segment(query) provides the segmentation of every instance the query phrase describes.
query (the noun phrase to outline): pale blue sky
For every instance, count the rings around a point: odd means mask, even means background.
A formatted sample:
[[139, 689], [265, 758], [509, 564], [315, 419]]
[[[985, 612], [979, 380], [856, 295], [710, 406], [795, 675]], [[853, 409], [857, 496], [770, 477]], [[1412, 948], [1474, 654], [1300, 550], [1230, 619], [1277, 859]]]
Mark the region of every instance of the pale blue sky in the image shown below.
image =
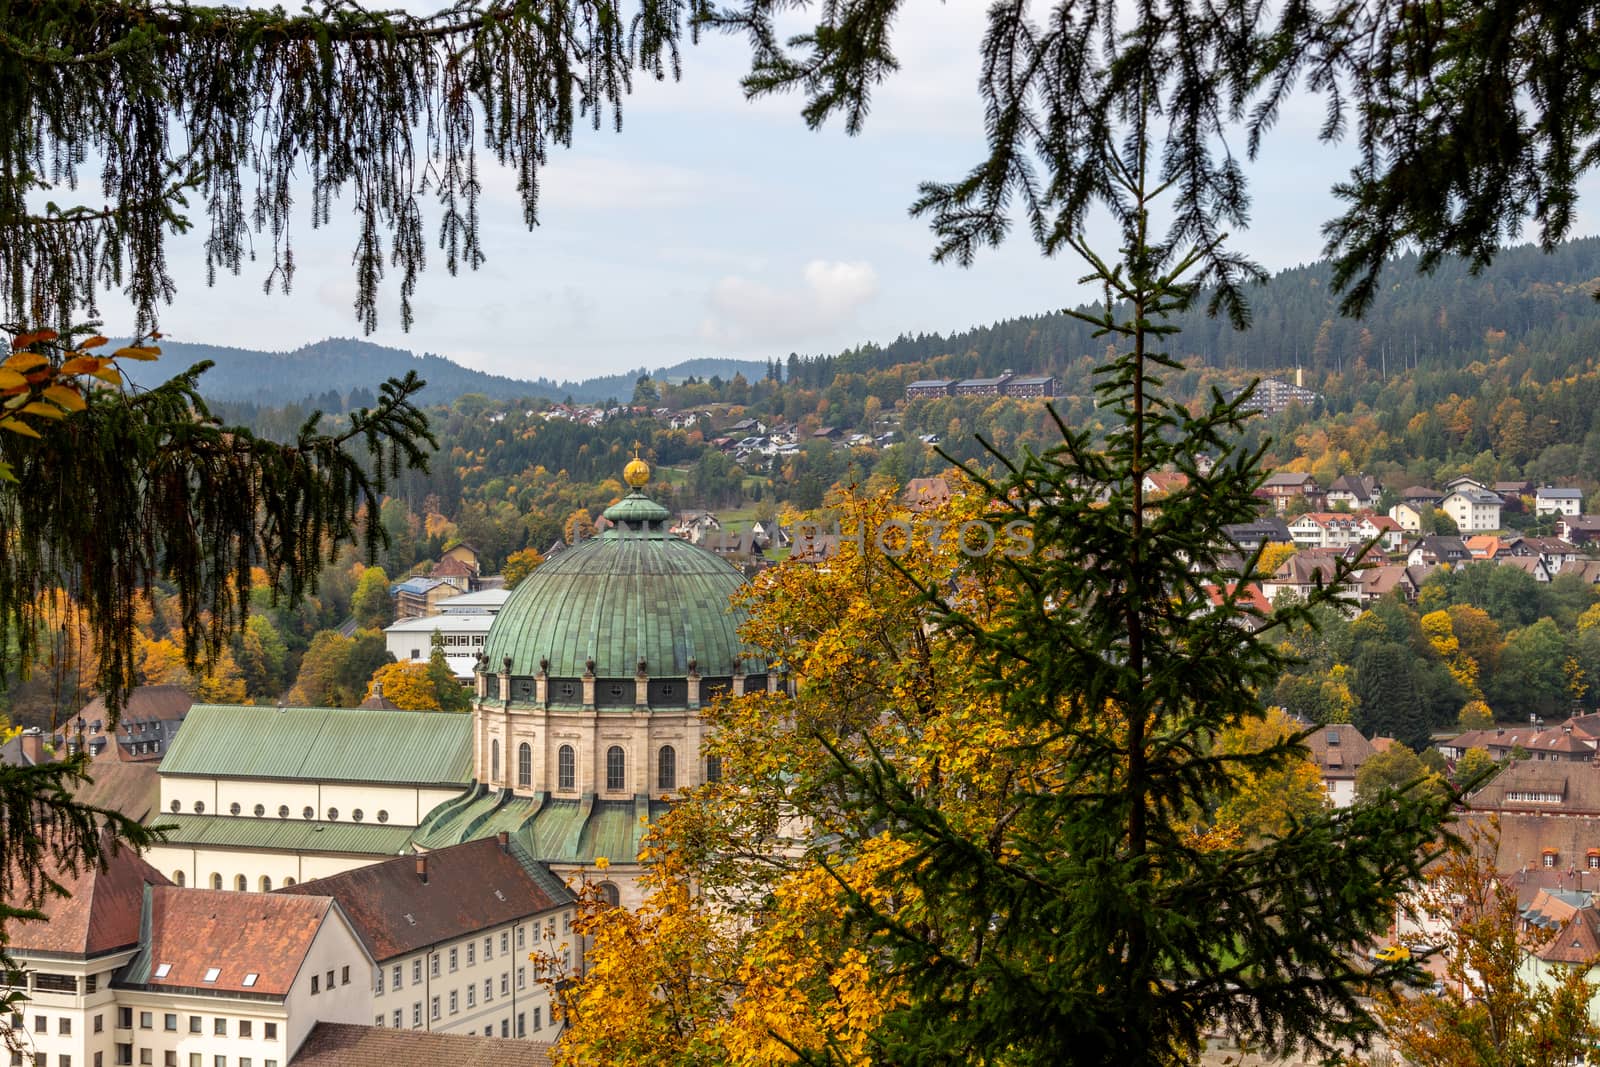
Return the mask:
[[[832, 351], [867, 340], [888, 341], [902, 332], [947, 331], [1072, 304], [1086, 296], [1073, 286], [1082, 266], [1068, 259], [1044, 260], [1023, 233], [967, 269], [931, 264], [932, 236], [906, 212], [919, 180], [956, 178], [983, 155], [982, 112], [976, 89], [983, 0], [914, 7], [900, 23], [898, 47], [905, 69], [880, 89], [864, 134], [850, 139], [836, 125], [814, 134], [800, 121], [798, 98], [745, 102], [736, 84], [747, 60], [742, 41], [717, 37], [687, 50], [682, 82], [640, 85], [625, 111], [623, 132], [581, 130], [571, 150], [553, 149], [536, 231], [523, 228], [511, 178], [485, 161], [485, 267], [451, 278], [437, 253], [418, 286], [415, 326], [404, 334], [394, 302], [386, 298], [375, 342], [448, 356], [470, 366], [514, 377], [572, 379], [706, 355], [757, 359]], [[281, 351], [329, 336], [360, 336], [353, 310], [352, 228], [342, 225], [315, 233], [301, 220], [295, 292], [262, 296], [260, 267], [206, 288], [198, 237], [176, 241], [169, 256], [181, 292], [162, 323], [174, 339]], [[1348, 168], [1349, 150], [1317, 143], [1318, 102], [1305, 97], [1287, 112], [1251, 169], [1253, 225], [1232, 242], [1273, 270], [1317, 258], [1320, 226], [1337, 208], [1327, 190]], [[1595, 183], [1590, 183], [1578, 232], [1591, 233]], [[108, 327], [125, 329], [125, 317], [107, 300]]]

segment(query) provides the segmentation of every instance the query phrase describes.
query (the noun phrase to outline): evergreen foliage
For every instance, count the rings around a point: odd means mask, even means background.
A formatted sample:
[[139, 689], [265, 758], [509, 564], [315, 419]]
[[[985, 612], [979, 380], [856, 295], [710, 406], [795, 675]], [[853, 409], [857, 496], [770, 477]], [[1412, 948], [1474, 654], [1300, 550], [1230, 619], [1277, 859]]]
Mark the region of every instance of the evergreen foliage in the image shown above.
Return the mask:
[[[1398, 895], [1419, 875], [1448, 808], [1439, 795], [1306, 815], [1258, 844], [1196, 837], [1193, 819], [1232, 797], [1242, 776], [1270, 773], [1303, 749], [1290, 737], [1252, 751], [1226, 752], [1212, 741], [1262, 714], [1256, 694], [1278, 680], [1287, 659], [1257, 631], [1255, 611], [1228, 598], [1215, 607], [1204, 586], [1230, 587], [1245, 576], [1218, 553], [1216, 529], [1254, 516], [1259, 454], [1236, 444], [1244, 410], [1219, 396], [1193, 411], [1164, 398], [1159, 376], [1178, 365], [1152, 347], [1173, 329], [1160, 320], [1193, 299], [1209, 253], [1171, 242], [1191, 233], [1181, 221], [1170, 242], [1149, 239], [1146, 159], [1137, 138], [1127, 154], [1110, 156], [1107, 179], [1124, 199], [1126, 262], [1112, 267], [1071, 238], [1123, 315], [1104, 314], [1095, 327], [1128, 346], [1101, 367], [1098, 400], [1118, 421], [1103, 443], [1061, 424], [1059, 446], [1003, 463], [998, 481], [969, 470], [994, 502], [990, 522], [1031, 521], [1037, 553], [1000, 562], [1013, 574], [1014, 598], [984, 605], [984, 623], [960, 602], [941, 601], [942, 628], [968, 643], [1008, 726], [1043, 733], [1039, 752], [1060, 751], [1050, 777], [1064, 787], [1033, 790], [1019, 780], [992, 834], [972, 839], [945, 815], [939, 790], [915, 790], [891, 760], [838, 758], [839, 788], [859, 806], [858, 823], [887, 831], [908, 850], [892, 877], [919, 906], [915, 917], [896, 913], [890, 899], [852, 892], [841, 878], [864, 949], [908, 985], [909, 996], [889, 1009], [874, 1041], [884, 1062], [1169, 1063], [1190, 1061], [1206, 1028], [1219, 1024], [1272, 1050], [1295, 1046], [1326, 1053], [1337, 1040], [1371, 1035], [1375, 1022], [1359, 995], [1390, 974], [1352, 961], [1347, 949], [1389, 926]], [[1151, 502], [1143, 493], [1144, 473], [1170, 466], [1187, 473], [1189, 485]], [[1307, 625], [1311, 608], [1295, 603], [1275, 612], [1275, 626]], [[1219, 459], [1204, 475], [1191, 458], [1202, 451]]]
[[[353, 202], [359, 230], [354, 256], [358, 286], [355, 311], [369, 333], [376, 324], [377, 292], [387, 268], [398, 271], [403, 325], [412, 322], [410, 301], [428, 244], [421, 201], [431, 193], [439, 204], [438, 242], [450, 272], [480, 264], [478, 141], [498, 163], [514, 168], [525, 223], [537, 223], [539, 172], [551, 145], [570, 145], [578, 122], [621, 124], [621, 104], [636, 70], [654, 78], [677, 77], [686, 2], [644, 0], [632, 12], [592, 0], [544, 4], [513, 0], [458, 0], [428, 15], [369, 10], [349, 0], [327, 0], [301, 13], [151, 0], [28, 0], [8, 5], [0, 45], [0, 295], [11, 316], [69, 323], [77, 310], [94, 308], [103, 290], [124, 285], [144, 330], [174, 290], [165, 259], [166, 237], [205, 219], [207, 270], [239, 272], [261, 247], [269, 265], [265, 286], [290, 288], [295, 266], [290, 216], [295, 197], [311, 202], [314, 224], [327, 223], [340, 196]], [[81, 181], [104, 189], [103, 208], [55, 202]], [[42, 191], [52, 198], [41, 211], [32, 201]]]

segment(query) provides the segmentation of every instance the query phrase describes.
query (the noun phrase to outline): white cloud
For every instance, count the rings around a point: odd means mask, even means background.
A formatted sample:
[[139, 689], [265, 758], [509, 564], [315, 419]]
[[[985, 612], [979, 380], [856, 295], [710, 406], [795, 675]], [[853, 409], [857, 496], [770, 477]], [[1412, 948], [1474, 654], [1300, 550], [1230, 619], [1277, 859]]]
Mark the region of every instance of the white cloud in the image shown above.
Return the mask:
[[863, 261], [847, 262], [816, 259], [806, 264], [799, 285], [779, 287], [737, 275], [726, 276], [716, 283], [708, 296], [710, 312], [702, 321], [700, 331], [703, 338], [723, 345], [757, 341], [789, 343], [824, 335], [850, 321], [858, 309], [878, 295], [878, 276], [870, 263]]

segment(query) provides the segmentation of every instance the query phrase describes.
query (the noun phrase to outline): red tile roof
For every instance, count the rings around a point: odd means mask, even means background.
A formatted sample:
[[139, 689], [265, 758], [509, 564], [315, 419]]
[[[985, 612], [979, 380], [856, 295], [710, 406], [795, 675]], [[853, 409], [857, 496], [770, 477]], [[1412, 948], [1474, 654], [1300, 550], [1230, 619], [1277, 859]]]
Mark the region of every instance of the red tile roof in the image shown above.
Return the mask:
[[[46, 914], [46, 921], [18, 921], [9, 925], [10, 950], [91, 957], [137, 945], [139, 938], [144, 885], [167, 886], [169, 880], [128, 847], [118, 846], [107, 855], [105, 868], [88, 868], [75, 875], [57, 868], [48, 872], [69, 894], [66, 898], [50, 896], [38, 910]], [[7, 897], [8, 906], [25, 907], [24, 901]]]
[[[404, 856], [278, 890], [275, 895], [312, 894], [336, 899], [374, 959], [380, 962], [449, 940], [493, 928], [559, 908], [571, 899], [557, 899], [513, 854], [492, 837], [412, 856]], [[425, 865], [426, 881], [418, 873]]]
[[[287, 996], [316, 935], [333, 907], [332, 898], [169, 887], [152, 889], [148, 953], [150, 974], [137, 983], [156, 988], [178, 987], [273, 996]], [[205, 976], [212, 967], [220, 972], [213, 981], [205, 982]], [[162, 978], [154, 977], [163, 964], [171, 968]], [[251, 973], [257, 976], [250, 985], [243, 984]]]
[[453, 1067], [550, 1067], [549, 1043], [532, 1041], [372, 1027], [318, 1022], [288, 1067], [393, 1067], [397, 1064], [446, 1065]]

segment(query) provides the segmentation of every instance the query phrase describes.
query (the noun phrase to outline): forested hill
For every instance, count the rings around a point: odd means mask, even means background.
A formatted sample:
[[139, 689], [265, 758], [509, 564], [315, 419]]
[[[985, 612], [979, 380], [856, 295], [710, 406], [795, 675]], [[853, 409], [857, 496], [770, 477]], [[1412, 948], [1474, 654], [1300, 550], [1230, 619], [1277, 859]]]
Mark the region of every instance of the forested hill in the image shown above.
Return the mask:
[[[1522, 343], [1555, 355], [1581, 348], [1600, 351], [1600, 306], [1590, 296], [1600, 284], [1600, 237], [1565, 242], [1549, 255], [1531, 244], [1503, 251], [1491, 266], [1474, 277], [1460, 260], [1447, 262], [1430, 275], [1418, 275], [1415, 255], [1396, 260], [1384, 274], [1385, 288], [1363, 320], [1340, 317], [1329, 265], [1321, 262], [1279, 272], [1266, 284], [1249, 290], [1254, 323], [1245, 333], [1197, 308], [1173, 320], [1183, 330], [1171, 343], [1176, 355], [1196, 357], [1211, 366], [1262, 373], [1302, 366], [1310, 376], [1342, 372], [1351, 360], [1366, 359], [1377, 373], [1415, 366], [1459, 368], [1484, 357], [1486, 346], [1511, 349]], [[1004, 370], [1056, 373], [1071, 381], [1073, 365], [1105, 350], [1088, 326], [1060, 312], [1014, 319], [945, 336], [937, 334], [904, 336], [887, 345], [865, 345], [830, 357], [790, 357], [785, 370], [803, 385], [824, 388], [840, 373], [866, 373], [909, 364], [920, 364], [928, 373], [952, 377], [996, 374]]]

